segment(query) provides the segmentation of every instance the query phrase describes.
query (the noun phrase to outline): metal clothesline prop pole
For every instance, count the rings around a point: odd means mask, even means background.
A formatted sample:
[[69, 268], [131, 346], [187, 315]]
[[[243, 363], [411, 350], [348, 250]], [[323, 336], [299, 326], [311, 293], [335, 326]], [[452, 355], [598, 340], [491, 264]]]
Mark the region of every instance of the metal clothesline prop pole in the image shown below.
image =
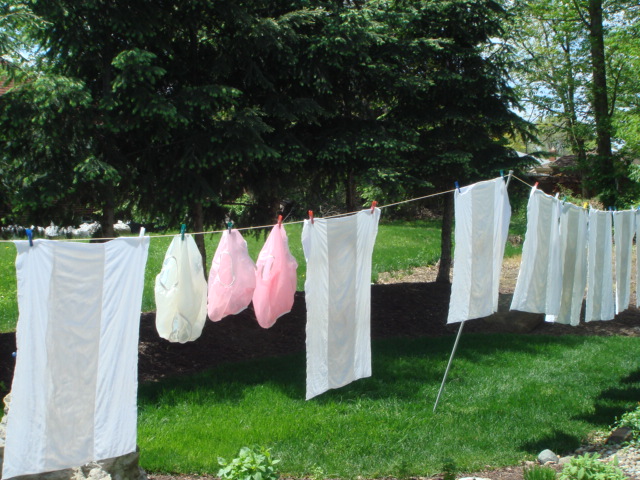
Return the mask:
[[[450, 356], [443, 378], [436, 400], [434, 405], [433, 412], [435, 413], [446, 382], [447, 377], [449, 372], [457, 349], [464, 325], [466, 321], [462, 321], [459, 328]], [[506, 188], [508, 188], [510, 182], [512, 177], [513, 171], [509, 170], [506, 182]]]

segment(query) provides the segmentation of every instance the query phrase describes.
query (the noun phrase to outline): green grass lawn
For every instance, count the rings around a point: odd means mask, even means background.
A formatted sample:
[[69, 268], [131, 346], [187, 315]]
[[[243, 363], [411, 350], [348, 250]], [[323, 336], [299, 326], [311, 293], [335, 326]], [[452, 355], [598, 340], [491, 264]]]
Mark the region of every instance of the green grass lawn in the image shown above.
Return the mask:
[[[440, 255], [440, 230], [438, 222], [428, 221], [416, 221], [412, 222], [394, 222], [380, 224], [372, 261], [372, 281], [376, 281], [379, 273], [392, 272], [435, 263]], [[16, 250], [12, 243], [0, 243], [0, 332], [14, 331], [18, 314], [16, 292], [15, 265]], [[172, 238], [152, 236], [145, 273], [145, 284], [142, 303], [142, 311], [155, 311], [154, 288], [155, 278], [161, 269], [164, 256]], [[306, 264], [301, 244], [302, 224], [286, 225], [290, 249], [298, 263], [298, 290], [304, 290], [304, 283], [306, 275]], [[241, 231], [247, 242], [250, 255], [255, 262], [266, 238], [263, 234], [256, 236], [246, 231]], [[205, 242], [207, 254], [207, 272], [222, 234], [205, 234]]]
[[142, 467], [152, 472], [217, 473], [217, 457], [234, 458], [241, 446], [266, 445], [281, 462], [278, 467], [283, 474], [297, 476], [322, 474], [322, 478], [431, 476], [441, 471], [446, 458], [452, 459], [462, 472], [515, 464], [534, 456], [547, 447], [560, 454], [575, 449], [590, 431], [610, 425], [615, 416], [635, 406], [640, 396], [640, 343], [637, 338], [617, 337], [485, 335], [463, 335], [452, 371], [436, 414], [431, 411], [452, 345], [453, 338], [398, 339], [373, 343], [373, 376], [305, 402], [305, 359], [303, 354], [223, 366], [209, 372], [139, 387], [139, 438]]

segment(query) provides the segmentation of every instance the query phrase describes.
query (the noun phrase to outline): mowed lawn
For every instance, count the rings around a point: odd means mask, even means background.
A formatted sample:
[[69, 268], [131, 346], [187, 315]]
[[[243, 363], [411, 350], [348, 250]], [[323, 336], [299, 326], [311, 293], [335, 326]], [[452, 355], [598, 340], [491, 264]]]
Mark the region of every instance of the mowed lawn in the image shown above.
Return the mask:
[[230, 460], [242, 446], [265, 445], [282, 461], [278, 466], [284, 475], [330, 478], [430, 476], [442, 471], [445, 460], [452, 459], [461, 471], [477, 471], [485, 468], [512, 465], [534, 457], [546, 447], [560, 454], [575, 450], [591, 431], [611, 425], [616, 416], [635, 406], [640, 398], [640, 339], [625, 337], [545, 336], [464, 334], [437, 413], [433, 413], [434, 402], [453, 342], [453, 337], [385, 340], [373, 344], [373, 376], [305, 402], [305, 354], [223, 366], [209, 372], [140, 387], [139, 395], [139, 440], [142, 467], [150, 471], [216, 474], [218, 456]]

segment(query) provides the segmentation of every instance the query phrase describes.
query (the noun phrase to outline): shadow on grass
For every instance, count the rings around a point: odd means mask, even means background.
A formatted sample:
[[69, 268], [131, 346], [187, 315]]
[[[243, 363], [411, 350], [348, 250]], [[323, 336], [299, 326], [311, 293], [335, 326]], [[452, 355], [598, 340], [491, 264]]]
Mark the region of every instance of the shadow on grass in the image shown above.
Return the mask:
[[[140, 405], [151, 405], [159, 402], [170, 405], [180, 401], [185, 393], [189, 393], [189, 401], [196, 403], [202, 402], [235, 403], [244, 398], [248, 390], [260, 385], [272, 387], [291, 399], [304, 401], [305, 393], [306, 370], [304, 354], [294, 354], [281, 357], [247, 361], [228, 364], [203, 372], [178, 378], [168, 379], [152, 384], [141, 384], [139, 391]], [[372, 377], [359, 380], [337, 390], [331, 390], [313, 400], [320, 405], [363, 398], [376, 400], [385, 398], [416, 399], [424, 400], [424, 388], [434, 391], [439, 387], [453, 343], [453, 337], [397, 339], [377, 341], [372, 344]], [[561, 337], [499, 334], [470, 334], [462, 337], [458, 350], [456, 360], [492, 367], [499, 353], [513, 352], [532, 356], [561, 354], [558, 344], [573, 349], [587, 342], [600, 341], [594, 337], [565, 336]], [[463, 369], [457, 369], [455, 359], [450, 376], [450, 381], [463, 380], [467, 374]]]
[[581, 443], [581, 439], [574, 435], [569, 435], [564, 432], [554, 429], [551, 433], [541, 438], [538, 438], [533, 441], [524, 443], [521, 447], [526, 451], [536, 455], [545, 449], [549, 449], [560, 456], [570, 453], [579, 447]]
[[593, 412], [588, 415], [577, 416], [576, 419], [585, 421], [594, 424], [610, 424], [614, 419], [618, 418], [624, 413], [634, 408], [640, 399], [640, 368], [620, 380], [616, 387], [603, 390], [595, 400], [595, 408]]

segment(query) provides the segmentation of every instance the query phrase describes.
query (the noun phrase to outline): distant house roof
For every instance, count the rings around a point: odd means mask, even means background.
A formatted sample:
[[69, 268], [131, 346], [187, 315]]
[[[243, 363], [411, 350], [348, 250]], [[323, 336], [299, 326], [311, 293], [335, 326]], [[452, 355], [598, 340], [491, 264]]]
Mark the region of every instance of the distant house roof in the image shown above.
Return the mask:
[[6, 82], [4, 79], [0, 78], [0, 96], [1, 96], [8, 92], [10, 89], [14, 87], [14, 82], [12, 81]]
[[577, 165], [577, 159], [578, 159], [577, 155], [565, 155], [560, 157], [555, 161], [555, 165], [557, 168], [576, 167]]

